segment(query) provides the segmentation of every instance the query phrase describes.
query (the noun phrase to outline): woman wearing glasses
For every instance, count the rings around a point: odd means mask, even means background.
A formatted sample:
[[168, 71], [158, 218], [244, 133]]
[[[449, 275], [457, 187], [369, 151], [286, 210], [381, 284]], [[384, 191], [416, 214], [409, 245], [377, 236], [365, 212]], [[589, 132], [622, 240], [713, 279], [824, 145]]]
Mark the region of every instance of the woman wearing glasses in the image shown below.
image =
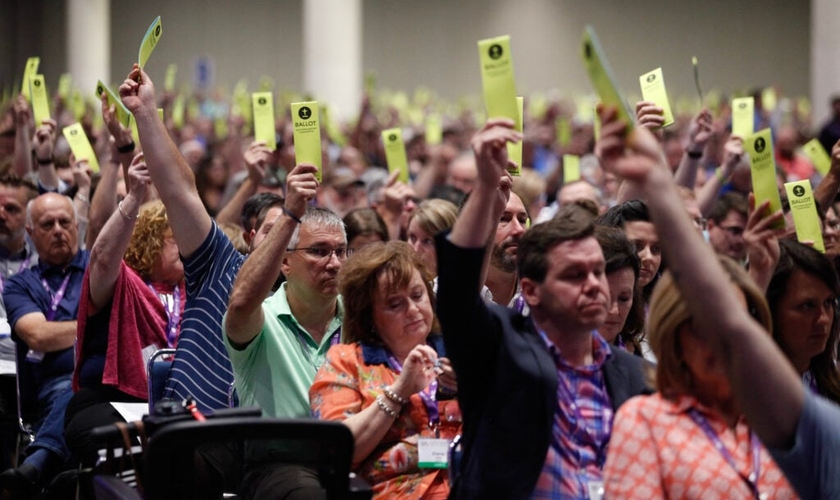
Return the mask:
[[373, 486], [375, 498], [445, 499], [449, 492], [446, 458], [449, 441], [461, 431], [459, 408], [454, 398], [456, 384], [452, 368], [439, 362], [444, 353], [432, 306], [433, 296], [430, 277], [420, 258], [406, 242], [394, 242], [370, 244], [353, 254], [342, 267], [339, 281], [345, 312], [343, 326], [344, 343], [331, 347], [310, 391], [311, 408], [318, 419], [343, 421], [352, 431], [355, 439], [353, 468]]

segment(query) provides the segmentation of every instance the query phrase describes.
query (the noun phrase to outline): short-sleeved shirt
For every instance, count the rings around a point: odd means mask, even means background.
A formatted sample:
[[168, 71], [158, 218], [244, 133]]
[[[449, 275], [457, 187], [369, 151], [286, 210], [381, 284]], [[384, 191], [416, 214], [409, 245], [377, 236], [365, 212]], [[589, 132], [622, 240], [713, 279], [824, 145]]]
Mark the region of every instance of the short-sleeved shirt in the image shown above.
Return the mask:
[[[42, 261], [36, 265], [13, 276], [4, 284], [3, 297], [15, 341], [22, 342], [14, 332], [16, 324], [24, 315], [32, 313], [43, 313], [46, 317], [51, 306], [52, 297], [61, 288], [65, 278], [70, 275], [64, 294], [59, 303], [52, 321], [71, 321], [76, 319], [81, 295], [82, 283], [89, 259], [89, 252], [85, 250], [78, 252], [68, 266], [52, 266]], [[73, 373], [74, 366], [73, 349], [69, 348], [45, 354], [42, 361], [38, 363], [26, 363], [31, 365], [35, 383], [39, 385], [46, 378]], [[49, 291], [45, 288], [43, 281], [48, 285]]]
[[183, 258], [187, 297], [176, 354], [163, 397], [180, 401], [189, 396], [194, 397], [200, 410], [205, 411], [230, 407], [229, 397], [233, 376], [232, 368], [222, 336], [222, 319], [226, 310], [233, 283], [245, 257], [236, 250], [228, 238], [214, 222], [204, 242], [187, 258]]
[[[438, 469], [420, 469], [418, 457], [418, 441], [420, 437], [451, 439], [461, 432], [460, 411], [456, 400], [440, 400], [436, 402], [440, 420], [437, 435], [429, 423], [429, 412], [419, 393], [409, 397], [409, 402], [370, 454], [361, 461], [357, 470], [361, 477], [370, 483], [377, 498], [445, 498], [450, 490], [446, 471]], [[388, 365], [388, 353], [384, 347], [363, 343], [338, 345], [329, 349], [326, 360], [317, 375], [310, 391], [310, 399], [314, 415], [320, 419], [342, 421], [375, 404], [377, 397], [381, 397], [385, 387], [394, 384], [399, 374]], [[429, 336], [429, 343], [441, 356], [445, 355], [441, 336]]]
[[299, 418], [311, 416], [309, 400], [309, 390], [316, 373], [324, 362], [326, 353], [333, 341], [334, 336], [340, 333], [343, 309], [339, 298], [335, 315], [329, 324], [322, 341], [318, 344], [293, 316], [286, 295], [287, 284], [285, 282], [276, 293], [264, 301], [262, 305], [265, 321], [262, 331], [242, 350], [233, 347], [225, 333], [224, 338], [234, 369], [238, 394], [241, 406], [259, 406], [265, 416], [272, 417]]
[[806, 390], [803, 409], [797, 426], [794, 444], [789, 450], [769, 449], [772, 455], [802, 498], [840, 498], [840, 422], [840, 407], [833, 403]]
[[[743, 418], [738, 421], [733, 431], [721, 417], [687, 395], [673, 401], [655, 395], [634, 397], [619, 408], [615, 419], [605, 471], [605, 497], [612, 498], [644, 499], [669, 498], [700, 499], [751, 499], [755, 497], [743, 477], [749, 477], [754, 469], [750, 430]], [[757, 483], [759, 493], [773, 499], [797, 498], [796, 494], [766, 449], [762, 445], [759, 455], [760, 470]], [[708, 436], [689, 414], [692, 410], [700, 413], [734, 460], [737, 470], [733, 469]]]

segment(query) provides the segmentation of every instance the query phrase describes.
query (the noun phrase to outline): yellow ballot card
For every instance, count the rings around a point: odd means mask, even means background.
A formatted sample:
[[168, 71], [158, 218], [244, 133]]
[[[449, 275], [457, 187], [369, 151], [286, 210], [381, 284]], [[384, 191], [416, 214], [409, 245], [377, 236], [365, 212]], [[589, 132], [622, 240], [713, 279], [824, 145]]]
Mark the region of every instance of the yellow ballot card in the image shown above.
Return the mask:
[[407, 184], [409, 180], [408, 162], [402, 135], [401, 128], [384, 129], [381, 134], [386, 155], [387, 163], [389, 172], [399, 171], [398, 180]]
[[49, 100], [43, 75], [35, 75], [30, 77], [29, 84], [33, 114], [36, 126], [40, 126], [44, 120], [50, 120]]
[[[309, 163], [315, 165], [318, 169], [315, 175], [318, 180], [322, 181], [322, 159], [319, 112], [317, 100], [305, 102], [291, 103], [291, 114], [293, 122], [293, 127], [296, 163]], [[256, 109], [255, 111], [255, 124], [256, 122]]]
[[566, 184], [577, 181], [581, 179], [580, 166], [580, 157], [576, 155], [563, 155], [563, 183]]
[[138, 56], [138, 63], [141, 68], [143, 68], [154, 50], [159, 40], [162, 33], [161, 19], [159, 15], [149, 27], [141, 43]]
[[40, 61], [40, 57], [29, 57], [27, 60], [21, 84], [21, 90], [28, 102], [31, 102], [31, 96], [29, 92], [29, 84], [30, 78], [37, 75]]
[[643, 100], [655, 103], [659, 107], [663, 108], [663, 114], [664, 122], [662, 127], [668, 127], [674, 123], [673, 114], [670, 105], [665, 87], [664, 80], [661, 67], [656, 69], [639, 77]]
[[115, 106], [116, 117], [123, 126], [127, 128], [130, 126], [131, 114], [122, 102], [120, 98], [106, 85], [100, 80], [98, 80], [96, 90], [97, 97], [101, 97], [104, 92], [107, 98], [108, 106]]
[[629, 133], [635, 124], [634, 114], [619, 92], [611, 69], [592, 26], [587, 26], [584, 33], [582, 44], [582, 57], [592, 84], [599, 96], [600, 100], [604, 105], [617, 107], [618, 112], [618, 118], [626, 123]]
[[274, 116], [274, 105], [273, 94], [270, 92], [258, 92], [252, 94], [252, 103], [254, 123], [254, 132], [256, 141], [265, 141], [268, 148], [272, 151], [276, 149], [276, 128]]
[[427, 145], [437, 145], [442, 143], [443, 135], [443, 129], [440, 115], [433, 113], [427, 116], [425, 120], [425, 137]]
[[[781, 203], [777, 183], [776, 170], [772, 137], [770, 129], [763, 129], [757, 133], [749, 136], [745, 140], [745, 149], [750, 157], [752, 183], [756, 206], [767, 200], [771, 201], [769, 208], [772, 214], [781, 209]], [[780, 220], [775, 227], [784, 227], [784, 220]]]
[[166, 71], [165, 75], [164, 90], [167, 92], [172, 92], [175, 90], [177, 70], [177, 64], [169, 64]]
[[517, 105], [515, 84], [510, 46], [510, 37], [506, 35], [498, 37], [479, 41], [478, 46], [481, 66], [483, 89], [486, 109], [488, 118], [507, 118], [515, 122], [517, 130], [521, 127]]
[[94, 173], [99, 172], [100, 168], [93, 149], [80, 122], [63, 128], [63, 133], [76, 160], [76, 161], [87, 160]]
[[58, 89], [58, 94], [61, 99], [66, 100], [69, 96], [71, 92], [72, 88], [72, 77], [69, 73], [65, 73], [60, 76], [59, 80]]
[[820, 220], [817, 209], [810, 182], [808, 179], [800, 181], [787, 183], [784, 185], [788, 198], [789, 203], [798, 241], [803, 243], [807, 241], [813, 242], [813, 247], [824, 254], [825, 250], [820, 224]]
[[183, 127], [185, 122], [186, 101], [184, 95], [178, 95], [175, 99], [173, 103], [172, 110], [172, 120], [175, 127], [179, 129]]
[[803, 153], [807, 156], [819, 173], [823, 176], [827, 175], [831, 166], [831, 158], [825, 150], [819, 140], [815, 138], [810, 141], [803, 146]]
[[570, 145], [572, 138], [572, 128], [570, 120], [566, 118], [562, 117], [558, 117], [555, 123], [556, 127], [556, 138], [559, 146], [564, 147]]
[[[508, 172], [513, 176], [521, 176], [522, 164], [522, 141], [515, 143], [508, 143], [507, 148], [509, 159], [516, 163], [516, 167], [512, 167], [508, 164]], [[516, 130], [521, 133], [523, 130], [523, 97], [517, 95], [516, 99], [518, 110], [518, 117]]]
[[738, 136], [744, 139], [754, 134], [754, 99], [751, 97], [745, 97], [743, 98], [736, 98], [732, 100], [732, 135]]
[[600, 131], [601, 125], [600, 118], [597, 112], [597, 103], [594, 108], [593, 119], [592, 123], [593, 125], [593, 136], [596, 143], [600, 138]]

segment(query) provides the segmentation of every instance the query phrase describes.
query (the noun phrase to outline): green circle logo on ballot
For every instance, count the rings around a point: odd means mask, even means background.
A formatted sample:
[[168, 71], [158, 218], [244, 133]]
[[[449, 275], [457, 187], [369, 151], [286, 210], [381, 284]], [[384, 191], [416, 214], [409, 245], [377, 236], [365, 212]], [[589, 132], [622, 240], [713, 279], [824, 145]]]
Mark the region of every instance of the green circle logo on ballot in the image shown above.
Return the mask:
[[760, 153], [764, 151], [766, 147], [766, 142], [764, 138], [760, 137], [758, 138], [757, 138], [754, 144], [756, 152]]
[[656, 79], [656, 75], [654, 74], [652, 74], [648, 76], [646, 80], [648, 83], [652, 82]]
[[267, 103], [267, 99], [264, 97], [260, 97], [258, 100], [258, 104], [260, 105], [264, 105]]
[[796, 185], [798, 186], [794, 186], [792, 191], [795, 196], [800, 197], [804, 196], [805, 194], [805, 188], [800, 185]]
[[747, 106], [748, 105], [744, 102], [740, 102], [739, 105], [739, 109], [745, 109]]
[[301, 119], [306, 120], [310, 118], [312, 114], [312, 112], [310, 108], [306, 106], [304, 106], [299, 109], [298, 114]]
[[161, 27], [162, 26], [158, 25], [155, 30], [155, 37], [159, 37], [161, 32]]
[[496, 60], [502, 57], [504, 51], [501, 45], [497, 44], [492, 44], [488, 50], [488, 54], [491, 59]]
[[97, 92], [101, 97], [101, 95], [104, 91], [104, 90], [101, 86], [97, 88]]
[[388, 138], [390, 142], [391, 140], [392, 142], [397, 140], [397, 138], [396, 134], [390, 134]]
[[72, 135], [74, 136], [78, 134], [78, 130], [74, 128], [70, 130], [70, 135]]

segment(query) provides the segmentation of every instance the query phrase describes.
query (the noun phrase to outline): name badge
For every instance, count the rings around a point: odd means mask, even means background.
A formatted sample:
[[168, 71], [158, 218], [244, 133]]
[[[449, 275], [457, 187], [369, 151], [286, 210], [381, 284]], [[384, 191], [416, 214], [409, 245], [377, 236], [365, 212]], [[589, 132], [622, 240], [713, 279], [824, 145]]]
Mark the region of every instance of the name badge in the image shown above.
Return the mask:
[[604, 493], [604, 481], [590, 481], [587, 484], [588, 494], [589, 500], [602, 500]]
[[44, 352], [32, 350], [27, 351], [26, 360], [32, 363], [41, 363], [44, 358], [45, 354]]
[[448, 466], [449, 439], [425, 438], [418, 439], [418, 455], [420, 468], [441, 469], [446, 469]]

